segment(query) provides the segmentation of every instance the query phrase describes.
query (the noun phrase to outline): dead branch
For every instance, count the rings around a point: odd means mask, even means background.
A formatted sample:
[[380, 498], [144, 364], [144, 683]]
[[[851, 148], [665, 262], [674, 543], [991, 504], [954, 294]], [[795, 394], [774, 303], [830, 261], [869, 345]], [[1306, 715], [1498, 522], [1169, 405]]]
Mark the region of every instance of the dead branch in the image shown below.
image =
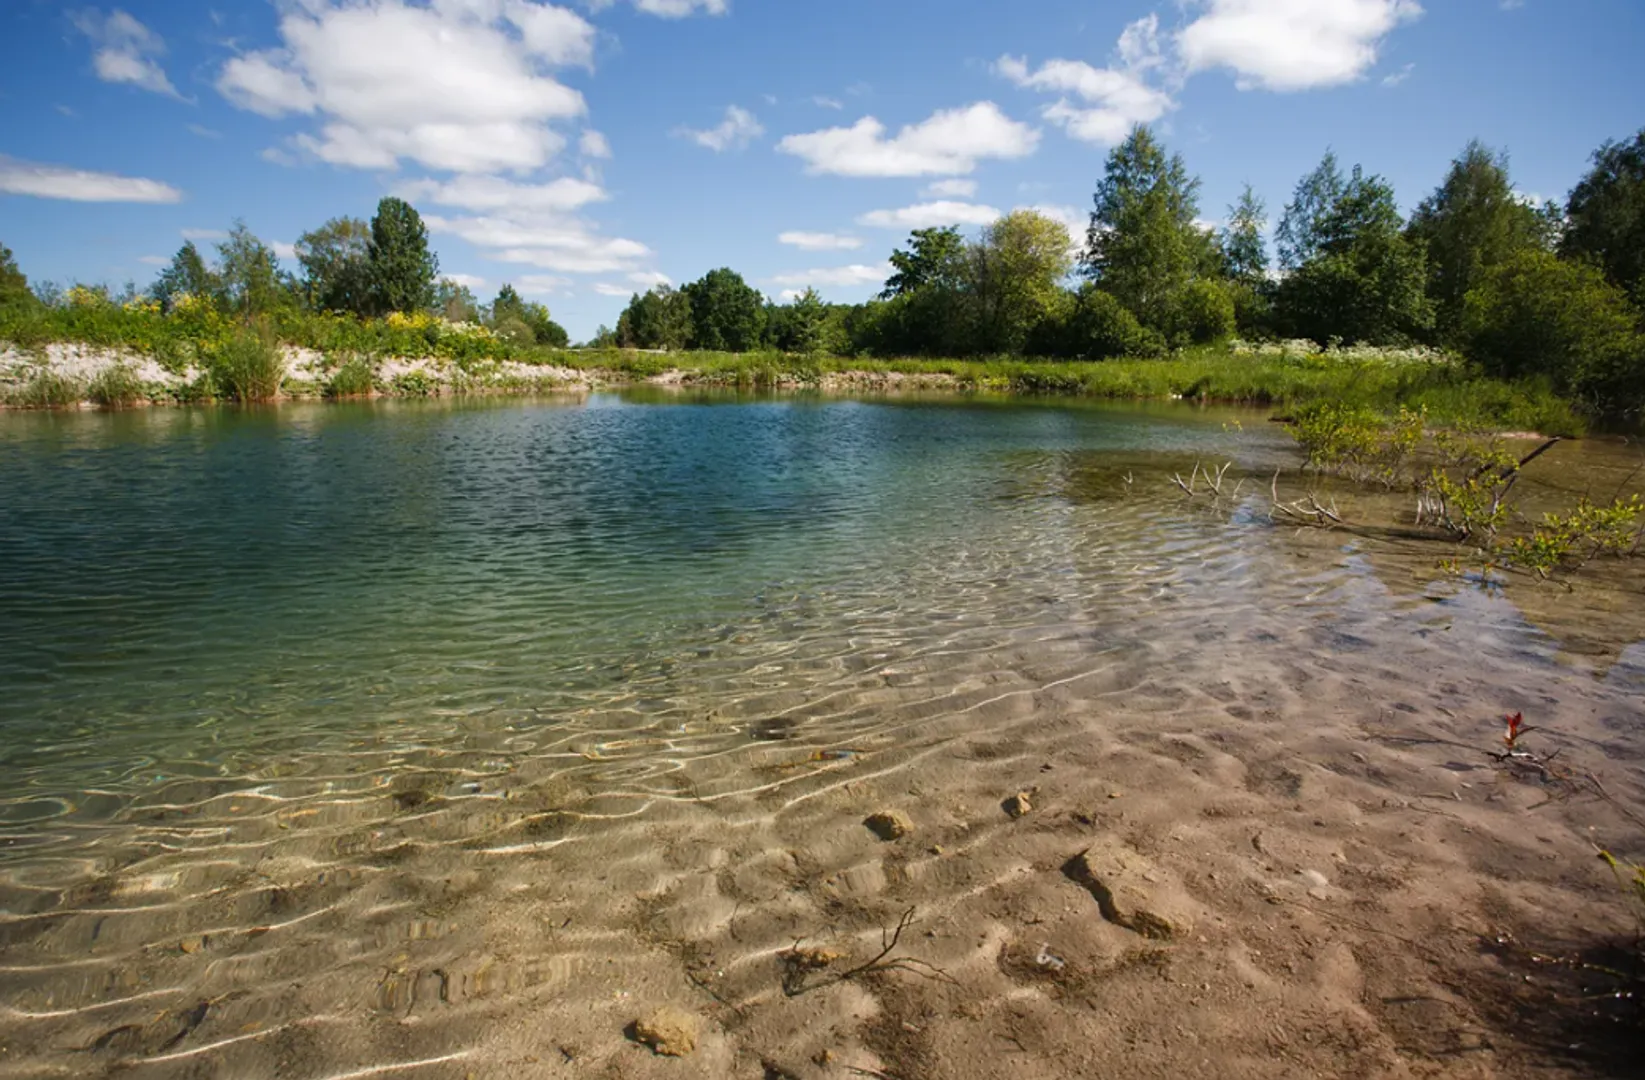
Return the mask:
[[893, 956], [903, 933], [914, 920], [916, 909], [911, 907], [902, 914], [894, 929], [882, 928], [882, 950], [868, 961], [816, 982], [807, 982], [810, 973], [832, 961], [808, 953], [797, 946], [781, 956], [785, 962], [783, 989], [785, 996], [791, 997], [823, 987], [881, 971], [900, 970], [939, 980], [954, 981], [944, 970], [918, 958]]

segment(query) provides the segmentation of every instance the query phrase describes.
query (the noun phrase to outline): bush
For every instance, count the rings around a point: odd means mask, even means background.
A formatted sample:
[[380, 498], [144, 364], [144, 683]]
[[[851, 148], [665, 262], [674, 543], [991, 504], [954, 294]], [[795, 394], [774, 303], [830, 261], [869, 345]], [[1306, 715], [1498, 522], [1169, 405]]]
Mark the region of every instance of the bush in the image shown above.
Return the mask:
[[244, 403], [270, 401], [277, 397], [285, 375], [285, 363], [282, 349], [270, 326], [266, 323], [241, 328], [212, 359], [211, 366], [213, 378], [220, 393]]
[[76, 406], [83, 398], [83, 388], [77, 380], [43, 368], [11, 396], [11, 403], [22, 408], [60, 408]]
[[1645, 392], [1645, 349], [1636, 315], [1622, 291], [1607, 281], [1600, 270], [1590, 265], [1563, 260], [1543, 251], [1525, 252], [1490, 270], [1465, 299], [1461, 330], [1464, 353], [1486, 373], [1501, 378], [1545, 377], [1558, 392], [1580, 396], [1596, 413], [1633, 416], [1640, 411]]
[[1156, 332], [1146, 328], [1111, 294], [1087, 285], [1069, 300], [1053, 308], [1053, 314], [1036, 330], [1035, 343], [1045, 355], [1096, 360], [1127, 356], [1145, 357], [1162, 355], [1166, 349], [1164, 339]]
[[364, 355], [354, 355], [347, 358], [332, 374], [325, 387], [325, 394], [329, 397], [349, 397], [370, 395], [376, 387], [375, 365]]
[[135, 404], [143, 395], [143, 388], [135, 370], [124, 362], [116, 362], [109, 365], [92, 378], [87, 388], [87, 395], [91, 401], [105, 408], [125, 408]]
[[1170, 315], [1171, 335], [1175, 345], [1202, 345], [1225, 340], [1233, 335], [1236, 325], [1236, 311], [1231, 289], [1219, 282], [1202, 279], [1192, 282], [1179, 292], [1172, 304]]

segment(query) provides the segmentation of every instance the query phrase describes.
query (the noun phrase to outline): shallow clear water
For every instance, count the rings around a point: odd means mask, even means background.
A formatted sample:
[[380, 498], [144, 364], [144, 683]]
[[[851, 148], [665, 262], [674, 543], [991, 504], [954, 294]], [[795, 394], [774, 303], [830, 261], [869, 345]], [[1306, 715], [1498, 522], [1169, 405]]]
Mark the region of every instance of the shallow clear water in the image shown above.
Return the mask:
[[[389, 403], [88, 414], [0, 414], [0, 957], [15, 1009], [0, 1026], [24, 1067], [65, 1054], [59, 1072], [124, 1061], [167, 1075], [192, 1044], [144, 1026], [156, 1007], [212, 1002], [228, 1075], [270, 1073], [256, 1036], [361, 1013], [409, 1014], [431, 991], [400, 971], [416, 948], [444, 950], [438, 995], [472, 945], [455, 944], [538, 880], [531, 859], [553, 853], [557, 886], [593, 905], [612, 866], [638, 895], [664, 880], [670, 824], [712, 806], [752, 858], [833, 796], [840, 763], [886, 778], [913, 770], [960, 732], [1011, 735], [1055, 714], [1175, 713], [1241, 668], [1296, 687], [1364, 661], [1394, 694], [1416, 663], [1441, 676], [1483, 665], [1582, 680], [1622, 698], [1645, 689], [1637, 580], [1515, 600], [1443, 579], [1432, 549], [1400, 537], [1275, 529], [1267, 519], [1267, 477], [1297, 461], [1288, 437], [1262, 413], [1025, 402], [780, 399], [634, 394], [547, 401]], [[275, 1073], [299, 1078], [467, 1051], [475, 1033], [371, 1052], [348, 1040], [289, 1058]], [[1600, 443], [1567, 448], [1538, 490], [1624, 481], [1637, 453]], [[492, 1001], [575, 977], [550, 961], [496, 960], [494, 941], [467, 992]], [[1213, 507], [1184, 500], [1167, 479], [1227, 459], [1246, 484]], [[480, 900], [416, 894], [481, 872]]]

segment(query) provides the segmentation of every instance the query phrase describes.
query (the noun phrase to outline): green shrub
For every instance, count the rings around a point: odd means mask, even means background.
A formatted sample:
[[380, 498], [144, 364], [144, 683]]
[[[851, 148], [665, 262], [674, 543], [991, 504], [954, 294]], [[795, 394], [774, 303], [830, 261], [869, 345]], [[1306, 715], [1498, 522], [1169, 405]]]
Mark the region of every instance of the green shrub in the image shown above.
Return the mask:
[[211, 371], [219, 393], [243, 403], [272, 401], [278, 396], [285, 374], [285, 362], [282, 348], [267, 322], [241, 328], [211, 360]]
[[376, 383], [375, 366], [368, 357], [357, 354], [348, 357], [331, 375], [325, 386], [325, 394], [329, 397], [343, 397], [366, 396], [374, 391]]
[[1218, 281], [1201, 279], [1192, 282], [1182, 289], [1173, 300], [1170, 316], [1171, 336], [1176, 344], [1203, 345], [1226, 340], [1233, 335], [1236, 325], [1235, 303], [1229, 288]]
[[1563, 260], [1545, 252], [1529, 250], [1488, 271], [1479, 286], [1466, 295], [1460, 332], [1465, 353], [1488, 374], [1505, 379], [1544, 377], [1556, 391], [1581, 397], [1596, 413], [1635, 416], [1645, 402], [1645, 347], [1636, 314], [1622, 291], [1608, 282], [1597, 267]]
[[87, 385], [87, 397], [101, 407], [114, 409], [130, 407], [143, 397], [143, 387], [135, 369], [122, 361], [117, 361], [103, 368]]
[[78, 405], [83, 398], [83, 388], [79, 380], [45, 369], [40, 369], [11, 396], [11, 403], [22, 408], [63, 408]]
[[1386, 416], [1368, 407], [1344, 405], [1333, 401], [1319, 401], [1297, 409], [1289, 431], [1307, 453], [1309, 467], [1348, 476], [1359, 482], [1377, 482], [1392, 487], [1401, 480], [1401, 468], [1420, 442], [1424, 426], [1424, 415], [1401, 407], [1395, 416]]

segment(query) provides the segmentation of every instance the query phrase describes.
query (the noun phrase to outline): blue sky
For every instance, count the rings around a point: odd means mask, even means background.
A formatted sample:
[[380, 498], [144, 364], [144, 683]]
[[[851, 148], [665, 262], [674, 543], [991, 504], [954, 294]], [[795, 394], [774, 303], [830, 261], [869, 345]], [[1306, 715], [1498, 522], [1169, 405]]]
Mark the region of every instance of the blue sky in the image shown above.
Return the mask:
[[32, 279], [147, 283], [187, 236], [209, 240], [238, 218], [284, 251], [304, 231], [340, 214], [368, 217], [382, 194], [404, 193], [428, 219], [442, 268], [488, 299], [504, 281], [545, 302], [577, 339], [614, 320], [630, 291], [728, 264], [773, 297], [814, 283], [828, 299], [859, 300], [877, 290], [887, 256], [913, 226], [951, 222], [973, 227], [1017, 206], [1035, 206], [1079, 224], [1111, 143], [1132, 122], [1150, 122], [1203, 180], [1202, 217], [1214, 222], [1249, 181], [1277, 212], [1326, 147], [1391, 179], [1407, 209], [1438, 184], [1447, 163], [1473, 136], [1511, 152], [1514, 180], [1527, 195], [1564, 196], [1599, 143], [1645, 126], [1645, 4], [1633, 0], [1021, 0], [1009, 4], [972, 0], [562, 0], [125, 0], [118, 6], [7, 0], [0, 11], [0, 236]]

